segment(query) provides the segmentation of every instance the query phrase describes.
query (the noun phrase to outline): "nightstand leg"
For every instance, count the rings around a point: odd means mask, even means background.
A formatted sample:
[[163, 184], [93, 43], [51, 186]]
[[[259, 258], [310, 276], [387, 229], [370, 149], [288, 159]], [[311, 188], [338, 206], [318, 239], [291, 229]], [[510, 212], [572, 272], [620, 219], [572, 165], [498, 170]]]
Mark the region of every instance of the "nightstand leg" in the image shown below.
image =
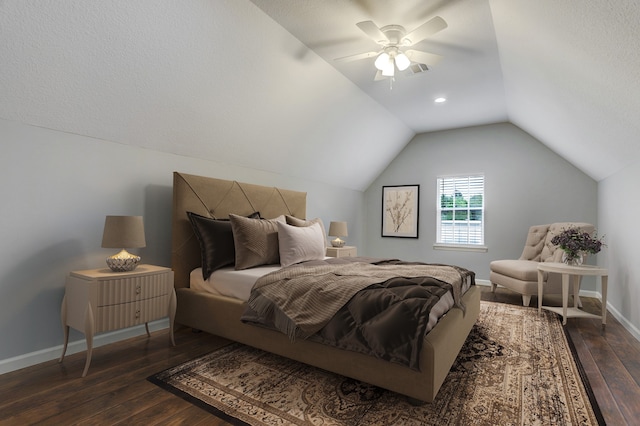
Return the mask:
[[83, 369], [82, 377], [85, 377], [88, 371], [92, 357], [94, 329], [94, 319], [92, 309], [90, 304], [88, 304], [85, 313], [85, 334], [87, 346], [87, 356], [84, 371]]
[[174, 323], [177, 305], [177, 301], [175, 291], [173, 289], [170, 293], [169, 309], [170, 333], [170, 337], [172, 345], [175, 346], [174, 333]]
[[66, 295], [65, 295], [62, 302], [61, 309], [61, 320], [63, 329], [64, 341], [63, 350], [58, 362], [62, 362], [66, 352], [68, 343], [69, 331], [69, 327], [67, 324], [67, 312], [66, 299]]

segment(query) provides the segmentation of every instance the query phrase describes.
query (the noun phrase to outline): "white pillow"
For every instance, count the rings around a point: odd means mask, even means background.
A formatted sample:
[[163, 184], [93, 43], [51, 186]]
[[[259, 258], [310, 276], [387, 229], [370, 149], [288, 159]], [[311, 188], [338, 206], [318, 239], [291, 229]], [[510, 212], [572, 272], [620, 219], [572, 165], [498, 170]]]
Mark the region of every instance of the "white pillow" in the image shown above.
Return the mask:
[[304, 227], [312, 225], [314, 223], [319, 223], [325, 240], [325, 246], [329, 246], [326, 236], [325, 228], [322, 219], [318, 218], [308, 220], [300, 219], [289, 215], [285, 215], [286, 221], [287, 224], [299, 227]]
[[325, 258], [325, 239], [320, 225], [317, 222], [310, 226], [302, 227], [298, 227], [285, 224], [287, 223], [277, 222], [280, 262], [283, 267], [297, 263], [310, 260], [321, 260]]

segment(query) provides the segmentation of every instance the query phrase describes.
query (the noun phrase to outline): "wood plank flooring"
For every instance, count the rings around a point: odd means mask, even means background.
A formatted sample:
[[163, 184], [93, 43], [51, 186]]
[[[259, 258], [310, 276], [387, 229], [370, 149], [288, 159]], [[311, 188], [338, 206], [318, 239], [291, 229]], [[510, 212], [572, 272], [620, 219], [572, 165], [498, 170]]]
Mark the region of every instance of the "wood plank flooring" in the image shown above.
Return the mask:
[[[143, 336], [94, 349], [93, 359], [87, 378], [80, 377], [85, 361], [85, 352], [67, 356], [62, 364], [54, 360], [0, 376], [0, 425], [85, 425], [121, 424], [168, 425], [226, 425], [227, 423], [147, 381], [147, 377], [162, 370], [209, 352], [227, 343], [224, 339], [183, 328], [176, 332], [176, 348], [170, 345], [167, 331], [154, 332], [150, 339]], [[637, 424], [640, 413], [640, 344], [609, 314], [606, 330], [602, 331], [599, 321], [586, 319], [570, 319], [566, 325], [607, 424], [612, 425]], [[483, 287], [482, 299], [520, 305], [521, 297], [502, 288], [491, 294], [489, 287]], [[584, 309], [597, 314], [601, 306], [597, 300], [583, 298]], [[538, 300], [534, 297], [530, 303], [535, 307]], [[545, 303], [558, 303], [558, 301], [545, 299]]]

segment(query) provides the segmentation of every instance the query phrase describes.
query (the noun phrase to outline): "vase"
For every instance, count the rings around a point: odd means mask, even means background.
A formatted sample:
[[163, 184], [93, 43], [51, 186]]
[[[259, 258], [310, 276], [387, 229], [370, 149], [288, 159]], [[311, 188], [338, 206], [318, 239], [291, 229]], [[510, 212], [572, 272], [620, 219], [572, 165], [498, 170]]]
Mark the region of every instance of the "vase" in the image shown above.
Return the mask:
[[564, 263], [571, 266], [581, 266], [583, 262], [583, 253], [579, 252], [575, 254], [570, 254], [566, 252], [563, 252], [562, 261]]

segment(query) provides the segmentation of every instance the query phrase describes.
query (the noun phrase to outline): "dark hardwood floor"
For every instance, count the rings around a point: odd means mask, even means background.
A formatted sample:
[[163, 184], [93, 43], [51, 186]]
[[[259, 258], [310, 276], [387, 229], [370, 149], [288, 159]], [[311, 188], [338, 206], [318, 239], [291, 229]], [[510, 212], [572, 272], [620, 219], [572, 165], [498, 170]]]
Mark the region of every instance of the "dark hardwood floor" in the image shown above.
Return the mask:
[[[125, 424], [156, 424], [223, 425], [227, 423], [147, 381], [147, 377], [162, 370], [209, 352], [225, 344], [226, 340], [203, 333], [194, 333], [184, 327], [176, 332], [176, 348], [170, 345], [167, 331], [153, 333], [151, 339], [142, 336], [95, 349], [87, 378], [80, 378], [85, 359], [85, 352], [67, 356], [62, 364], [54, 360], [0, 376], [0, 424], [16, 425]], [[607, 424], [611, 425], [638, 424], [640, 415], [640, 343], [631, 336], [613, 316], [609, 315], [606, 330], [602, 331], [599, 321], [587, 319], [570, 319], [566, 325]], [[488, 287], [483, 287], [482, 300], [521, 304], [521, 297], [502, 288], [493, 295]], [[583, 298], [584, 309], [594, 313], [599, 313], [600, 304], [597, 300]], [[545, 303], [555, 304], [560, 301], [545, 299]], [[537, 299], [533, 297], [531, 304], [537, 307]]]

